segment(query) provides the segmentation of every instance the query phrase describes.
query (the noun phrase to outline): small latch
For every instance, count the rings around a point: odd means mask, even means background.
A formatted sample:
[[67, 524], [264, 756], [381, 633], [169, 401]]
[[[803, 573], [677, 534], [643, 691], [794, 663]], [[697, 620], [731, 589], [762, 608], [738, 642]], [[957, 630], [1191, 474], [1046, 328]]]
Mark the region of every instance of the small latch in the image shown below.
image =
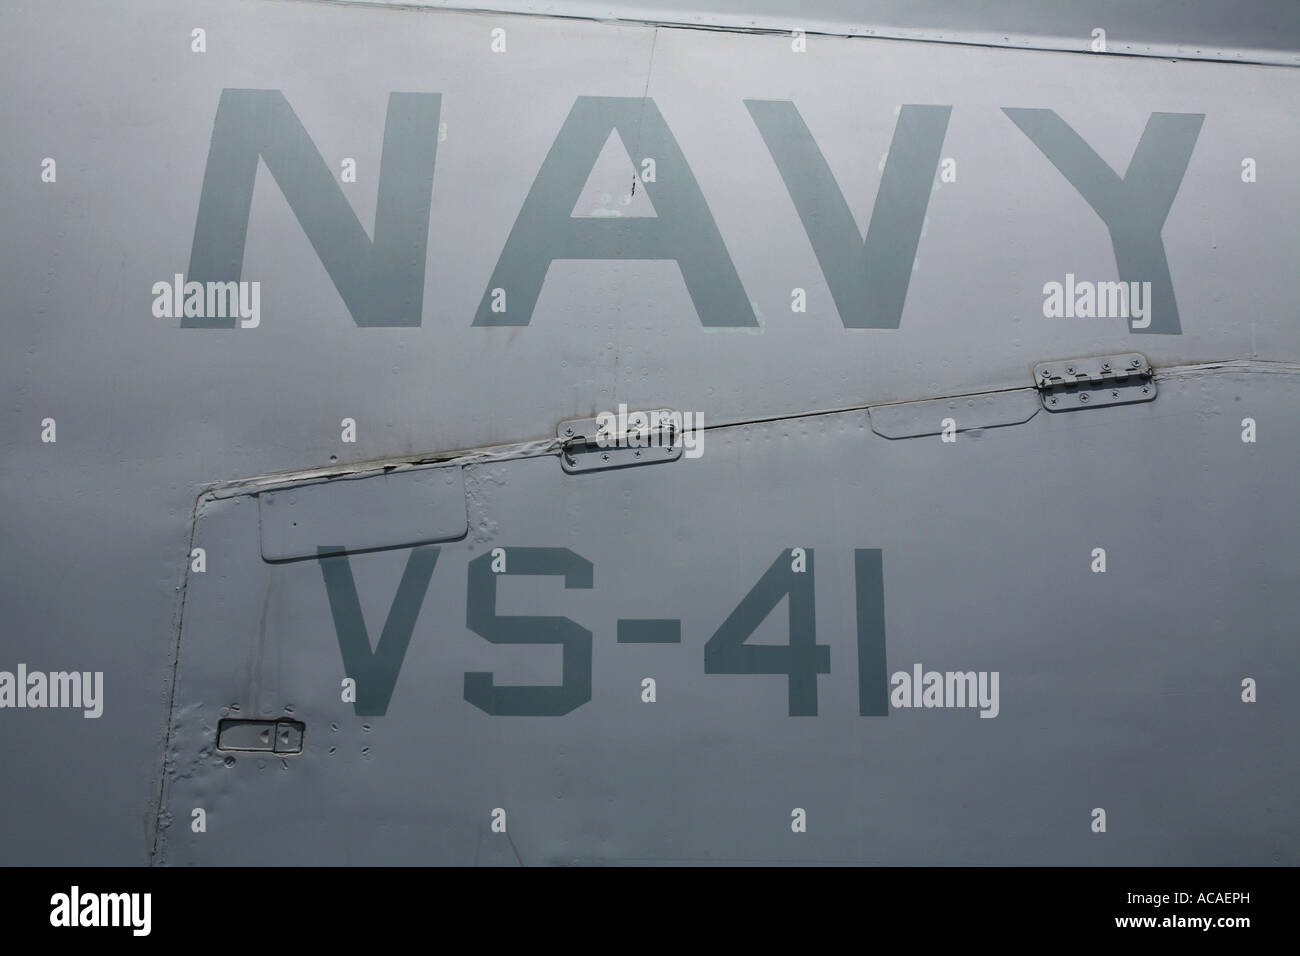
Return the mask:
[[681, 415], [670, 409], [630, 412], [621, 406], [619, 413], [606, 413], [594, 418], [560, 422], [556, 434], [562, 443], [560, 458], [563, 469], [569, 473], [586, 472], [676, 460], [682, 456], [683, 448]]
[[305, 726], [302, 722], [286, 719], [270, 720], [223, 719], [219, 721], [217, 749], [222, 750], [268, 752], [279, 754], [293, 754], [302, 752]]
[[1138, 353], [1119, 354], [1039, 363], [1034, 370], [1034, 380], [1044, 408], [1049, 411], [1062, 411], [1093, 407], [1152, 401], [1156, 396], [1156, 387], [1151, 366], [1145, 357]]

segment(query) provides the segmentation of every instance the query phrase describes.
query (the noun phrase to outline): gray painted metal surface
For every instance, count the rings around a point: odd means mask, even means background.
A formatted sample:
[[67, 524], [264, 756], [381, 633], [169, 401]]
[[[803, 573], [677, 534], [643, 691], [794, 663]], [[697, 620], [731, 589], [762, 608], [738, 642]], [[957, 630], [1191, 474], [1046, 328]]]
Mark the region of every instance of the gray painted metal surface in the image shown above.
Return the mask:
[[1300, 8], [1287, 0], [1252, 0], [1236, 4], [1214, 0], [1088, 0], [984, 0], [978, 4], [956, 0], [706, 0], [649, 0], [629, 3], [599, 0], [343, 0], [347, 2], [392, 2], [408, 5], [673, 24], [689, 27], [771, 31], [803, 30], [810, 33], [895, 38], [1029, 48], [1091, 51], [1094, 29], [1102, 28], [1112, 38], [1107, 51], [1116, 54], [1294, 64], [1300, 61]]
[[[872, 433], [861, 411], [710, 430], [704, 455], [655, 468], [566, 475], [554, 455], [466, 466], [475, 524], [465, 541], [443, 545], [386, 715], [359, 719], [335, 692], [343, 670], [320, 569], [311, 561], [274, 566], [258, 560], [256, 502], [241, 496], [202, 502], [195, 533], [227, 575], [190, 575], [159, 860], [170, 863], [380, 863], [764, 862], [1230, 864], [1300, 862], [1300, 831], [1285, 794], [1298, 783], [1292, 735], [1300, 707], [1285, 686], [1300, 665], [1292, 624], [1300, 604], [1294, 584], [1300, 549], [1292, 524], [1265, 518], [1297, 513], [1295, 375], [1220, 369], [1170, 377], [1156, 402], [1032, 420], [980, 433], [890, 441]], [[815, 554], [815, 641], [829, 648], [829, 672], [817, 677], [816, 716], [789, 716], [785, 675], [706, 673], [704, 647], [769, 566], [797, 546]], [[567, 617], [591, 633], [591, 698], [564, 716], [491, 716], [465, 700], [465, 674], [492, 671], [497, 683], [558, 685], [562, 656], [557, 648], [496, 646], [466, 628], [468, 561], [505, 550], [496, 613]], [[977, 709], [891, 708], [888, 716], [860, 716], [854, 550], [881, 549], [887, 671], [999, 671], [997, 717], [981, 720]], [[308, 726], [302, 758], [228, 757], [211, 749], [215, 724], [234, 711], [267, 719], [289, 710]], [[352, 558], [351, 569], [373, 633], [384, 620], [410, 552], [401, 549]], [[509, 572], [516, 548], [567, 548], [592, 564], [591, 587]], [[679, 617], [681, 644], [616, 644], [618, 620]], [[1276, 424], [1277, 440], [1241, 455], [1237, 410]], [[784, 602], [755, 631], [751, 642], [782, 646], [790, 641]], [[1239, 676], [1255, 674], [1273, 691], [1253, 707], [1240, 702]], [[207, 807], [210, 833], [191, 833], [188, 813]], [[1106, 807], [1108, 833], [1090, 832], [1088, 813]], [[1090, 551], [1107, 548], [1107, 573], [1090, 573]], [[791, 832], [791, 809], [807, 811], [807, 833]], [[491, 832], [493, 810], [506, 810], [507, 834]], [[656, 679], [657, 702], [642, 701], [643, 678]]]
[[[53, 708], [0, 709], [0, 863], [790, 860], [1298, 863], [1296, 716], [1296, 366], [1300, 356], [1295, 104], [1300, 78], [1292, 68], [821, 36], [798, 54], [786, 36], [360, 5], [142, 1], [123, 8], [10, 5], [0, 35], [0, 128], [6, 133], [0, 271], [9, 317], [0, 368], [12, 391], [3, 426], [0, 667], [104, 673], [103, 716]], [[361, 327], [294, 208], [265, 165], [256, 171], [239, 279], [262, 283], [257, 326], [199, 330], [153, 314], [154, 286], [188, 270], [223, 90], [280, 90], [363, 230], [373, 236], [390, 94], [440, 96], [419, 326]], [[580, 97], [652, 99], [698, 188], [757, 323], [747, 328], [710, 325], [672, 258], [553, 261], [526, 326], [474, 324], [525, 199]], [[465, 539], [348, 556], [361, 618], [379, 643], [402, 580], [429, 579], [405, 644], [385, 714], [366, 716], [341, 699], [339, 620], [350, 621], [339, 557], [264, 562], [256, 492], [334, 476], [371, 488], [388, 467], [451, 462], [464, 472]], [[849, 328], [750, 101], [793, 102], [863, 238], [903, 106], [950, 106], [939, 157], [955, 161], [955, 181], [936, 168], [897, 328]], [[1154, 114], [1203, 115], [1160, 235], [1178, 310], [1179, 334], [1140, 332], [1122, 318], [1045, 318], [1046, 282], [1122, 280], [1108, 225], [1006, 109], [1053, 110], [1118, 178], [1125, 175]], [[590, 564], [591, 588], [538, 574], [505, 577], [497, 613], [567, 617], [591, 633], [591, 700], [560, 716], [490, 716], [466, 699], [466, 672], [529, 685], [559, 681], [559, 648], [494, 645], [467, 626], [470, 564], [499, 548], [566, 549]], [[889, 441], [873, 433], [864, 408], [1030, 388], [1037, 362], [1141, 350], [1156, 368], [1206, 366], [1164, 379], [1152, 403], [1033, 417], [1019, 425]], [[704, 672], [704, 645], [786, 548], [814, 551], [816, 642], [829, 648], [829, 672], [816, 671], [818, 716], [789, 716], [803, 678]], [[887, 666], [1001, 672], [1000, 716], [939, 708], [859, 715], [857, 551], [881, 550]], [[577, 476], [561, 469], [555, 425], [627, 406], [703, 411], [709, 424], [701, 457]], [[285, 757], [217, 754], [217, 720], [237, 703], [243, 718], [303, 720], [303, 753]], [[645, 157], [635, 137], [582, 191], [615, 211]], [[681, 643], [617, 644], [617, 620], [680, 619]], [[382, 678], [397, 652], [376, 645], [352, 656]], [[438, 509], [411, 515], [409, 542], [427, 541]], [[755, 637], [785, 643], [783, 604]], [[350, 545], [312, 536], [277, 553]], [[1258, 704], [1240, 701], [1242, 678], [1260, 680]], [[1107, 833], [1089, 831], [1093, 807], [1109, 810]], [[210, 811], [207, 834], [188, 828], [198, 805]], [[641, 702], [642, 678], [657, 678], [657, 703]], [[1088, 569], [1094, 547], [1108, 551], [1106, 574]], [[807, 810], [807, 833], [791, 832], [791, 809]], [[1240, 441], [1245, 417], [1259, 423], [1256, 443]], [[491, 831], [496, 808], [509, 814], [508, 834]], [[340, 182], [343, 159], [355, 159], [357, 182]]]

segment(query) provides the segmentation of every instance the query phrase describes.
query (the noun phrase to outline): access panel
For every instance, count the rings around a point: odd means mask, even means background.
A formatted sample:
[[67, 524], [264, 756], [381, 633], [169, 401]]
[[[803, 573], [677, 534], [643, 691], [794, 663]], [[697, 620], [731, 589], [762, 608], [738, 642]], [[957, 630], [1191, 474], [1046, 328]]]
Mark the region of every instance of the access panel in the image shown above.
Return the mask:
[[[1014, 415], [972, 400], [934, 402], [937, 421], [873, 427], [891, 415], [866, 409], [710, 429], [695, 437], [697, 453], [647, 466], [567, 471], [554, 444], [518, 458], [488, 456], [395, 476], [366, 477], [309, 491], [315, 523], [294, 549], [267, 551], [267, 493], [218, 489], [199, 506], [193, 543], [206, 549], [206, 572], [188, 575], [157, 859], [163, 863], [982, 863], [1247, 864], [1300, 862], [1300, 837], [1291, 807], [1300, 776], [1293, 740], [1300, 661], [1293, 624], [1300, 612], [1295, 373], [1248, 368], [1162, 371], [1156, 400], [1037, 415], [1032, 390]], [[217, 733], [230, 720], [301, 726], [295, 747], [220, 747]]]

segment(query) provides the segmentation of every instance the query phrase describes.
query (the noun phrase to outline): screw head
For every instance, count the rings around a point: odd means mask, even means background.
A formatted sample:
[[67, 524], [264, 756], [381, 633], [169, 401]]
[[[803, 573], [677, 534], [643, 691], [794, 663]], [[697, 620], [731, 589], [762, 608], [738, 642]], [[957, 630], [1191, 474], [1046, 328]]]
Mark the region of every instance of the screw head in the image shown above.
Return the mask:
[[1149, 394], [1149, 388], [1147, 387], [1143, 387], [1142, 389], [1142, 393], [1145, 394]]
[[601, 457], [603, 461], [608, 461], [610, 457], [608, 453], [603, 453]]
[[1067, 374], [1071, 375], [1075, 374], [1076, 370], [1074, 366], [1067, 366], [1066, 371]]
[[1054, 397], [1049, 399], [1049, 404], [1054, 405], [1058, 404], [1058, 399]]
[[1084, 392], [1079, 394], [1079, 400], [1084, 403], [1089, 402], [1090, 398], [1088, 393]]
[[1110, 362], [1103, 362], [1100, 368], [1104, 371], [1110, 371], [1112, 367]]
[[1119, 396], [1119, 392], [1117, 391], [1112, 391], [1112, 397], [1114, 398], [1118, 398]]
[[1040, 371], [1041, 377], [1045, 379], [1049, 379], [1053, 376], [1050, 368], [1045, 368]]
[[1141, 360], [1138, 358], [1133, 358], [1130, 362], [1130, 367], [1136, 368], [1141, 365]]

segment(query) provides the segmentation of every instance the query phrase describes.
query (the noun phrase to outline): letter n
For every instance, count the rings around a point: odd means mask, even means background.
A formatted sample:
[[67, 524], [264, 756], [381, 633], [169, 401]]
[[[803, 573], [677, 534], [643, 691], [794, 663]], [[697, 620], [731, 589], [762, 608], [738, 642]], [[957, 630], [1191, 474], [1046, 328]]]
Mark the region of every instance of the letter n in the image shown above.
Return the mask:
[[[430, 208], [440, 109], [440, 94], [394, 92], [389, 95], [372, 243], [324, 159], [280, 90], [224, 89], [219, 100], [196, 221], [188, 278], [196, 282], [240, 281], [253, 191], [259, 158], [266, 164], [358, 327], [420, 326]], [[234, 328], [234, 317], [185, 317], [182, 327]]]

